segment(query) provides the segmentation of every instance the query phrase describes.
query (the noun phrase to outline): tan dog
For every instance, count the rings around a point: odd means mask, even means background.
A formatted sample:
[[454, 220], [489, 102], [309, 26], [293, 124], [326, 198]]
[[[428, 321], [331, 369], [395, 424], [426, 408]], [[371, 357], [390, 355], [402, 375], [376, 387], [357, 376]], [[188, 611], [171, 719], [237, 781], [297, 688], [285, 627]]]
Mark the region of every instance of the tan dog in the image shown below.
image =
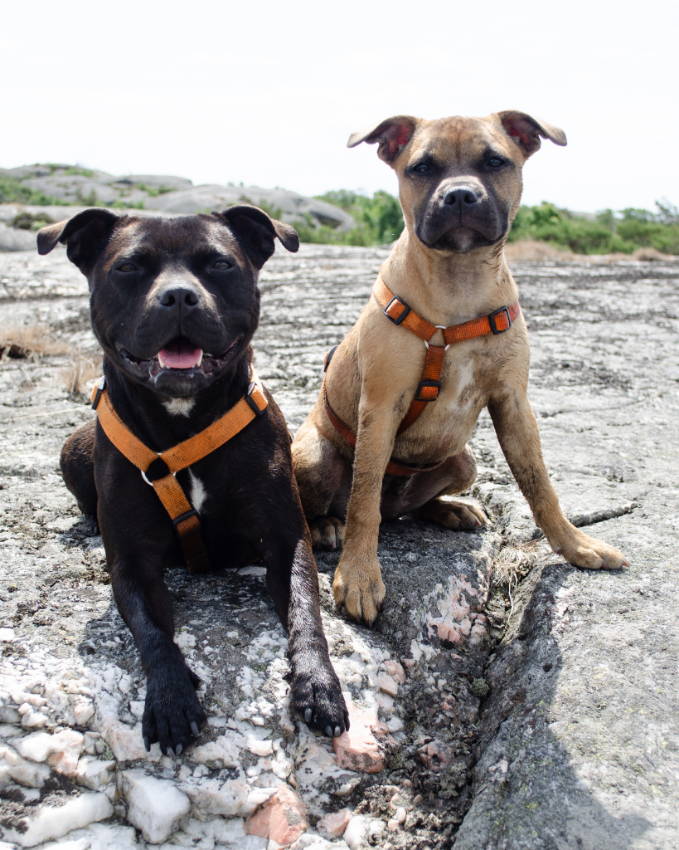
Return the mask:
[[[428, 121], [402, 115], [388, 119], [370, 131], [351, 135], [348, 144], [379, 143], [378, 155], [396, 170], [406, 227], [380, 271], [373, 294], [357, 322], [333, 354], [319, 399], [294, 439], [293, 458], [303, 504], [316, 543], [333, 549], [344, 539], [343, 552], [333, 580], [334, 599], [351, 617], [372, 624], [386, 595], [376, 551], [380, 520], [410, 513], [454, 529], [471, 530], [485, 524], [481, 510], [441, 497], [467, 490], [475, 478], [475, 462], [467, 444], [483, 407], [488, 407], [503, 453], [549, 544], [570, 563], [587, 568], [620, 568], [627, 563], [622, 553], [575, 528], [563, 514], [543, 461], [537, 424], [527, 397], [529, 349], [525, 323], [518, 307], [518, 292], [503, 255], [504, 243], [519, 206], [524, 161], [540, 147], [540, 136], [565, 146], [565, 133], [520, 112], [504, 111], [480, 119], [457, 117]], [[417, 394], [421, 411], [414, 420], [410, 405]]]

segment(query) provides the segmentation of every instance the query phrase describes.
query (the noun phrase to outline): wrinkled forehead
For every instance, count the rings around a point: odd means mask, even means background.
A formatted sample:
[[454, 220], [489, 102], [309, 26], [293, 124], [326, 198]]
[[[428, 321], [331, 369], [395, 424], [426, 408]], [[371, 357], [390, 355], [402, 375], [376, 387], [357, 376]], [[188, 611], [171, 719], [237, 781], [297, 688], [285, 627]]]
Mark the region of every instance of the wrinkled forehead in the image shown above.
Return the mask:
[[508, 154], [512, 153], [511, 143], [500, 124], [489, 118], [474, 118], [454, 116], [435, 120], [421, 122], [412, 140], [409, 150], [409, 160], [426, 155], [442, 162], [461, 161], [466, 159], [479, 157], [490, 149]]
[[173, 258], [178, 260], [199, 254], [228, 252], [244, 260], [235, 237], [225, 225], [206, 215], [172, 218], [151, 218], [131, 217], [124, 219], [116, 226], [106, 250], [106, 256], [108, 260], [122, 255], [129, 256], [133, 254], [154, 254], [167, 260]]

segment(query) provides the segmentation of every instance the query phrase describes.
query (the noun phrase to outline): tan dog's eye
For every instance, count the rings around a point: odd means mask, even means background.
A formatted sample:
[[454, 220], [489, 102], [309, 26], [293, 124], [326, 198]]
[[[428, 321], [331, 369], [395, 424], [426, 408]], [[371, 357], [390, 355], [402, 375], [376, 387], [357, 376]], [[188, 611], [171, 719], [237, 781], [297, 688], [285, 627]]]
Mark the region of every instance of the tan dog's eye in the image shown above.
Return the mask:
[[431, 161], [425, 160], [420, 162], [413, 165], [408, 169], [410, 173], [421, 176], [428, 175], [433, 171]]
[[503, 167], [507, 162], [503, 157], [493, 155], [486, 158], [485, 163], [486, 166], [492, 169], [497, 169]]

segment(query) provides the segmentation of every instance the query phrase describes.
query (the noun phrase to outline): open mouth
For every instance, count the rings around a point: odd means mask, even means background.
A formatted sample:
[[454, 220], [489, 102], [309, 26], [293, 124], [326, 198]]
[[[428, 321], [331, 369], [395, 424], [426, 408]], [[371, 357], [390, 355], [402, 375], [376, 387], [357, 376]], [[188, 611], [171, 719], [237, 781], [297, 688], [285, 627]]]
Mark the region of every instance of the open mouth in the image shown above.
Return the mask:
[[202, 364], [204, 353], [202, 349], [195, 346], [189, 341], [181, 337], [172, 341], [164, 348], [159, 351], [156, 358], [161, 369], [178, 369], [183, 370], [188, 369], [199, 368]]
[[242, 337], [238, 335], [221, 354], [213, 354], [205, 351], [186, 338], [178, 337], [168, 342], [153, 358], [137, 358], [124, 348], [119, 350], [122, 359], [128, 363], [134, 371], [151, 379], [155, 382], [161, 375], [174, 375], [188, 377], [213, 375], [221, 369], [241, 341]]

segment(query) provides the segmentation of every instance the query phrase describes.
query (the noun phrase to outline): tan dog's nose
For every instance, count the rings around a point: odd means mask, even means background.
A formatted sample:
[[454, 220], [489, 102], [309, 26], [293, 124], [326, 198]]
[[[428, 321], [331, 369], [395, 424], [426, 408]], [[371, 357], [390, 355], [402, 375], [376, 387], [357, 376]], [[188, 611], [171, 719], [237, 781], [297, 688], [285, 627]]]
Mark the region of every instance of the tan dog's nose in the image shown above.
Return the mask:
[[473, 205], [479, 202], [482, 198], [481, 193], [476, 190], [470, 185], [461, 185], [447, 190], [443, 196], [443, 203], [450, 206], [464, 207]]

